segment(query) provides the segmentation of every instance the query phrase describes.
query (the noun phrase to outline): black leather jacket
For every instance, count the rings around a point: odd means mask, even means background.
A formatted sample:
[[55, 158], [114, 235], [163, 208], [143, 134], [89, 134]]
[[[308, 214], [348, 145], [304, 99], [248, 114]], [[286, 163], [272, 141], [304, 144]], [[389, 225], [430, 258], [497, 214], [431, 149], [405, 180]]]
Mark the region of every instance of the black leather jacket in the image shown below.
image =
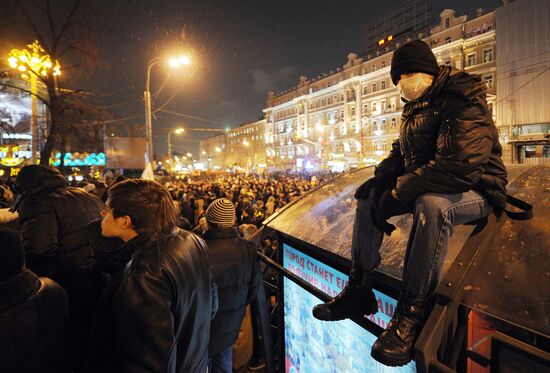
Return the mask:
[[[217, 308], [217, 293], [211, 283], [212, 274], [206, 245], [202, 239], [192, 233], [178, 229], [176, 233], [151, 241], [138, 236], [119, 249], [123, 253], [130, 253], [124, 271], [113, 274], [113, 282], [107, 290], [109, 299], [103, 301], [99, 312], [110, 319], [107, 324], [114, 332], [112, 357], [107, 358], [114, 363], [106, 371], [116, 366], [115, 371], [132, 373], [149, 372], [205, 372], [208, 364], [208, 346], [211, 320]], [[96, 342], [109, 344], [109, 339]]]
[[446, 66], [442, 66], [431, 87], [423, 97], [416, 101], [407, 103], [404, 108], [399, 139], [394, 142], [389, 156], [378, 165], [375, 172], [376, 177], [383, 178], [397, 183], [396, 191], [401, 202], [407, 204], [412, 203], [420, 194], [427, 193], [456, 194], [474, 189], [483, 194], [495, 206], [503, 208], [506, 202], [505, 187], [507, 183], [507, 173], [501, 158], [502, 148], [499, 142], [498, 134], [485, 98], [487, 89], [478, 76], [468, 74]]

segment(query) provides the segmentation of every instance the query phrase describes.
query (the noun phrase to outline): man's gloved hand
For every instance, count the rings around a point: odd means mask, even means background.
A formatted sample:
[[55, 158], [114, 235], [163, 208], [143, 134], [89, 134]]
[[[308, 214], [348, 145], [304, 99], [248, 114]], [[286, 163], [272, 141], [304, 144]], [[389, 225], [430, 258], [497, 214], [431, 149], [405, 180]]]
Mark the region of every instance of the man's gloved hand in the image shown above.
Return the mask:
[[368, 199], [372, 190], [374, 189], [374, 199], [378, 201], [385, 188], [383, 187], [385, 186], [382, 178], [378, 177], [372, 177], [365, 182], [359, 186], [354, 195], [355, 198], [364, 200]]
[[387, 219], [394, 214], [391, 213], [394, 211], [401, 211], [403, 207], [400, 201], [393, 197], [390, 190], [385, 190], [378, 201], [374, 200], [371, 209], [371, 215], [374, 223], [380, 231], [385, 232], [389, 237], [396, 228], [393, 224], [388, 223]]

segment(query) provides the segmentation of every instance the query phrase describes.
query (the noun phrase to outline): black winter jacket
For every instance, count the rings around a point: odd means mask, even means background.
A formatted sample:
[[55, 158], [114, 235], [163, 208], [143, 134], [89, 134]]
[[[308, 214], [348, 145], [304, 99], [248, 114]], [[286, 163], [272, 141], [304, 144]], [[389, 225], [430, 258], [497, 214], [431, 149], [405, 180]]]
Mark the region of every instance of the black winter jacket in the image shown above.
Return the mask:
[[33, 373], [37, 372], [52, 373], [60, 373], [69, 372], [68, 359], [69, 322], [67, 296], [65, 292], [58, 284], [47, 278], [39, 278], [27, 269], [19, 274], [0, 283], [0, 372], [6, 372]]
[[250, 304], [254, 298], [257, 290], [261, 283], [261, 276], [259, 267], [256, 257], [256, 249], [254, 244], [241, 238], [236, 227], [230, 228], [211, 228], [205, 232], [204, 237], [208, 246], [209, 254], [213, 269], [214, 279], [218, 289], [219, 303], [218, 311], [212, 322], [210, 337], [210, 354], [214, 356], [233, 345], [237, 339], [239, 331], [245, 312], [246, 305]]
[[25, 249], [27, 266], [39, 275], [56, 278], [59, 273], [80, 271], [88, 265], [91, 256], [90, 239], [87, 228], [90, 222], [101, 218], [100, 213], [104, 206], [99, 198], [76, 188], [68, 187], [64, 178], [45, 168], [37, 168], [36, 172], [24, 179], [18, 178], [16, 184], [18, 196], [13, 209], [19, 211], [19, 220], [24, 249]]
[[202, 239], [192, 233], [177, 229], [176, 233], [151, 241], [139, 236], [131, 240], [118, 250], [111, 266], [112, 282], [107, 288], [99, 308], [96, 323], [96, 346], [104, 349], [97, 354], [105, 365], [100, 370], [132, 373], [149, 372], [186, 373], [205, 372], [208, 364], [208, 346], [211, 320], [217, 308], [217, 295], [211, 283], [212, 274], [206, 245]]
[[387, 180], [387, 185], [396, 182], [396, 193], [402, 203], [407, 204], [413, 203], [418, 196], [424, 193], [456, 194], [475, 189], [485, 196], [494, 206], [502, 208], [506, 202], [505, 187], [507, 183], [507, 173], [501, 158], [502, 148], [499, 142], [498, 134], [485, 98], [487, 89], [478, 76], [468, 74], [443, 65], [427, 93], [417, 101], [406, 103], [402, 116], [402, 122], [399, 139], [394, 142], [389, 156], [376, 167], [375, 176]]

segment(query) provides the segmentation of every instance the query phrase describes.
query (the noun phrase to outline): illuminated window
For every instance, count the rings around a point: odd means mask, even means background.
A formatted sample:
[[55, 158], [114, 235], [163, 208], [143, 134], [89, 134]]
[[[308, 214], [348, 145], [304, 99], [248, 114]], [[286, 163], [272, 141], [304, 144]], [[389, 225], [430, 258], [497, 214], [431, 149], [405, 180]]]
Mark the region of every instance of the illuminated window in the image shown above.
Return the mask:
[[474, 53], [467, 55], [467, 66], [474, 66], [477, 62], [476, 54]]
[[368, 92], [368, 87], [366, 84], [363, 88], [363, 95], [366, 95]]
[[382, 81], [381, 84], [381, 90], [387, 89], [386, 88], [386, 81]]
[[372, 85], [372, 91], [373, 93], [377, 91], [377, 84], [375, 83], [373, 84]]
[[494, 88], [494, 80], [493, 75], [485, 75], [484, 77], [483, 75], [483, 80], [486, 85], [488, 89], [490, 89]]
[[396, 129], [397, 127], [397, 123], [396, 118], [392, 118], [391, 121], [391, 129]]
[[449, 28], [450, 26], [450, 20], [451, 19], [447, 18], [445, 20], [445, 28]]
[[492, 48], [490, 49], [485, 49], [483, 52], [483, 61], [484, 63], [493, 61], [493, 50]]

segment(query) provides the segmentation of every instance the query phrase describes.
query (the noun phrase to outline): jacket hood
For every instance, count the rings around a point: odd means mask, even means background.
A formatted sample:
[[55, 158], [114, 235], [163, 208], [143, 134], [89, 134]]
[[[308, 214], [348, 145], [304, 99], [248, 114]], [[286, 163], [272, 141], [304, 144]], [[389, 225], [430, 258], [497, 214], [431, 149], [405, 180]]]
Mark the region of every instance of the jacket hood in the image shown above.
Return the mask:
[[30, 165], [21, 169], [13, 186], [14, 191], [18, 195], [13, 205], [10, 210], [10, 212], [18, 211], [22, 201], [28, 196], [35, 195], [60, 188], [67, 187], [68, 184], [61, 174], [55, 169], [38, 165]]
[[47, 167], [36, 165], [31, 165], [23, 168], [18, 175], [14, 184], [14, 191], [18, 194], [30, 195], [67, 186], [67, 182], [57, 170]]
[[478, 97], [486, 94], [486, 87], [482, 82], [480, 76], [469, 74], [448, 66], [441, 66], [438, 74], [435, 78], [430, 91], [430, 95], [433, 97], [443, 93], [456, 95], [467, 101], [472, 100]]

